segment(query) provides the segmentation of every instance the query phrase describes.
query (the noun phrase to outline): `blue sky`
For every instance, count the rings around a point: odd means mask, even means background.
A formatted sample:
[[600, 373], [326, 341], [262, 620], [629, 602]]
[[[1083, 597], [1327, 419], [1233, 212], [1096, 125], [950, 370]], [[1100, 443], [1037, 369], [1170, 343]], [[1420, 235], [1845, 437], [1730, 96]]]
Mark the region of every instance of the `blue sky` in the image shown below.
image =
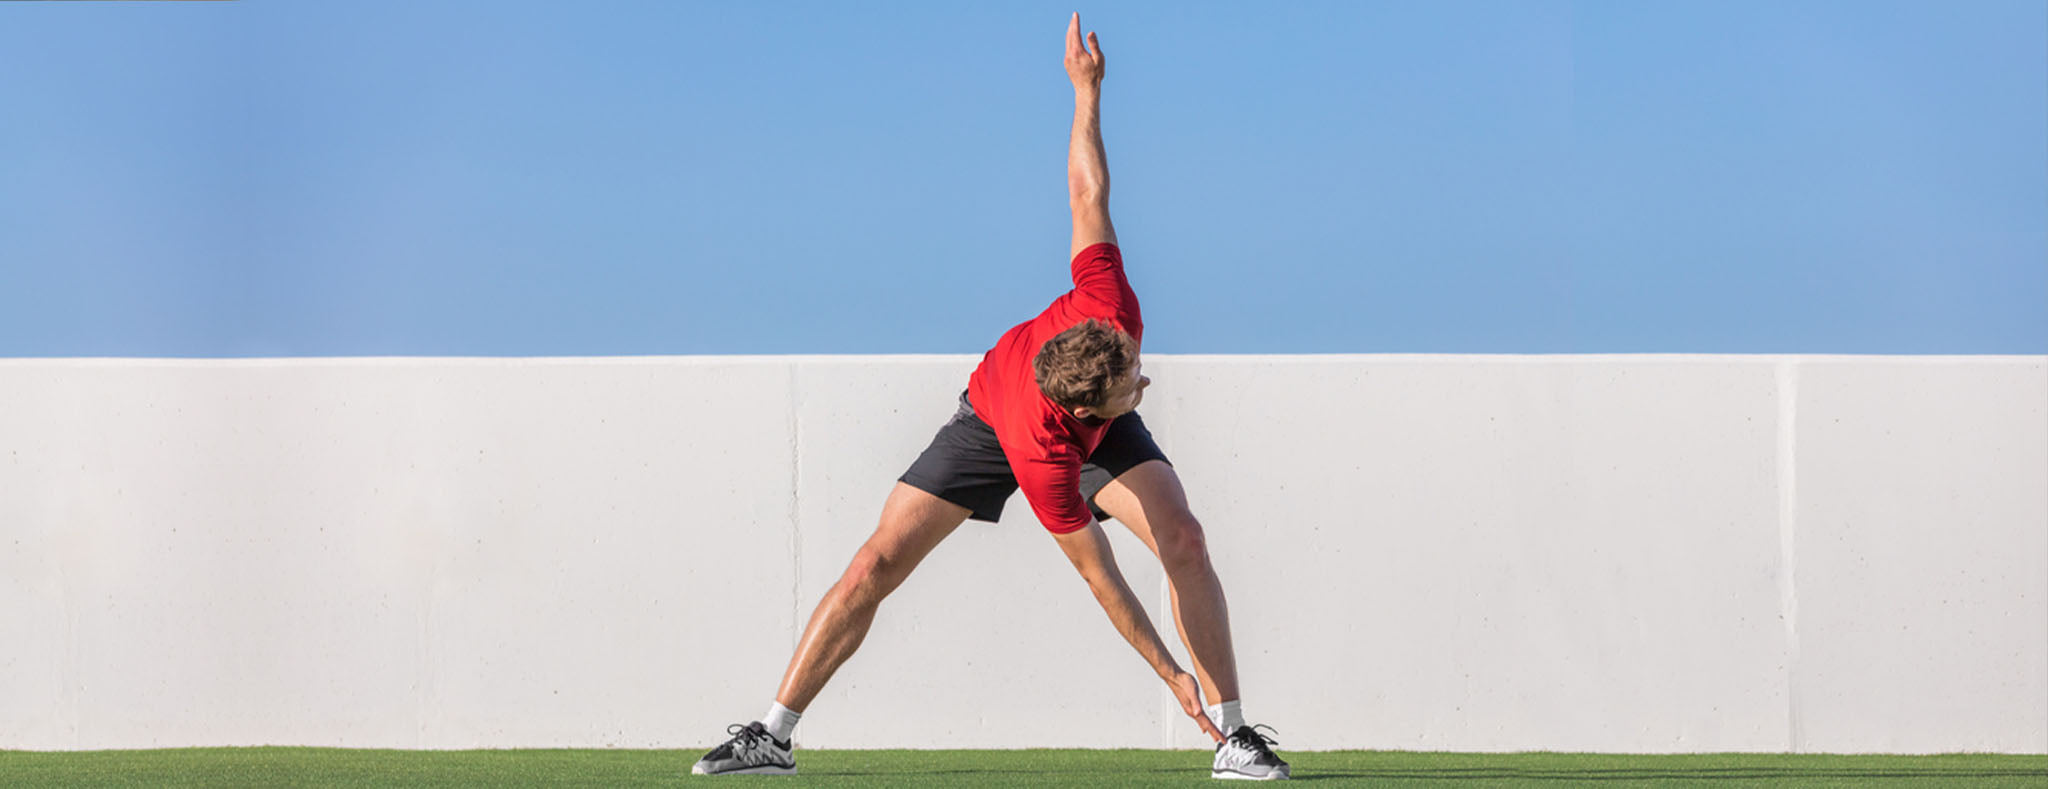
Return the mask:
[[2022, 2], [1622, 2], [1034, 3], [248, 2], [0, 4], [0, 356], [238, 356], [978, 353], [1067, 287], [1064, 155], [1072, 99], [1058, 60], [1066, 13], [1079, 9], [1109, 56], [1103, 113], [1115, 219], [1147, 318], [1147, 351], [1171, 353], [2048, 353], [2048, 3]]

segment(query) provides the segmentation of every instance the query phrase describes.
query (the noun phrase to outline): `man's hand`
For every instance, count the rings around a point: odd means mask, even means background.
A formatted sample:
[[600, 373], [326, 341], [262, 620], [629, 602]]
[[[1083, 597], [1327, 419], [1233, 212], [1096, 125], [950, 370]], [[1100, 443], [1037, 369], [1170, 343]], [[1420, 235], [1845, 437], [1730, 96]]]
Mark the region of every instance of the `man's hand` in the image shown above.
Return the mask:
[[1089, 31], [1084, 44], [1077, 11], [1071, 18], [1066, 38], [1065, 67], [1076, 89], [1099, 87], [1104, 75], [1104, 58], [1095, 33]]
[[1226, 738], [1207, 713], [1201, 702], [1197, 680], [1192, 674], [1185, 672], [1177, 672], [1166, 679], [1167, 683], [1176, 697], [1185, 713], [1196, 720], [1205, 733], [1211, 737], [1212, 741], [1221, 742]]

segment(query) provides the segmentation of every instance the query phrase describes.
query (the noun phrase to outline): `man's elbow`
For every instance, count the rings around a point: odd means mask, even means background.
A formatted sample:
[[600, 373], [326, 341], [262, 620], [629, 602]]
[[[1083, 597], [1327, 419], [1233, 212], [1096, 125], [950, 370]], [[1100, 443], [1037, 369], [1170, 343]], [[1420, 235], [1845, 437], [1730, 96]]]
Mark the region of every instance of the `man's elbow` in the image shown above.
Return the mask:
[[1095, 557], [1084, 555], [1070, 555], [1069, 559], [1078, 575], [1098, 598], [1114, 586], [1102, 562]]
[[1070, 196], [1070, 213], [1077, 226], [1098, 226], [1107, 225], [1109, 215], [1108, 196], [1106, 190], [1077, 192]]
[[1109, 186], [1107, 182], [1083, 178], [1070, 179], [1069, 187], [1070, 205], [1079, 210], [1083, 207], [1098, 207], [1106, 209], [1109, 195]]
[[1116, 583], [1108, 579], [1091, 576], [1083, 576], [1092, 595], [1096, 601], [1106, 609], [1114, 608], [1116, 603], [1121, 599], [1121, 592]]

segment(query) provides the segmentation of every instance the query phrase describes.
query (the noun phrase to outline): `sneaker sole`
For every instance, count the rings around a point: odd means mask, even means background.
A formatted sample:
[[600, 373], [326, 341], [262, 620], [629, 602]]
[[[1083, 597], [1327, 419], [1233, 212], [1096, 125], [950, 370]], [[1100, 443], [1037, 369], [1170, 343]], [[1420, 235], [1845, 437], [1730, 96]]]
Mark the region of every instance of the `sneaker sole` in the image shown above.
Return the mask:
[[784, 767], [772, 765], [766, 765], [715, 773], [707, 772], [701, 764], [694, 765], [691, 772], [696, 775], [794, 775], [798, 772], [795, 767]]
[[1212, 770], [1212, 779], [1265, 781], [1272, 780], [1290, 780], [1291, 776], [1288, 770], [1282, 769], [1262, 776], [1227, 770]]

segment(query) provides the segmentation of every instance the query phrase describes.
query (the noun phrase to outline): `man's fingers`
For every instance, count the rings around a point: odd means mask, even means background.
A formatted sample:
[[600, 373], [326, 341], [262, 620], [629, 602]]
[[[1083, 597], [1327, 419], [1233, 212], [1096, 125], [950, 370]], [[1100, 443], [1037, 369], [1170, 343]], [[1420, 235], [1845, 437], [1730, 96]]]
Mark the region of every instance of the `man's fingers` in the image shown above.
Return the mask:
[[1205, 711], [1191, 714], [1198, 722], [1205, 733], [1209, 735], [1214, 742], [1222, 742], [1225, 737]]
[[1070, 23], [1067, 33], [1067, 47], [1070, 52], [1079, 51], [1085, 51], [1081, 34], [1078, 12], [1075, 12], [1070, 19]]
[[1197, 710], [1196, 717], [1202, 729], [1211, 737], [1212, 741], [1222, 741], [1225, 737], [1205, 710]]
[[1096, 33], [1091, 31], [1087, 35], [1087, 43], [1090, 47], [1095, 57], [1098, 61], [1102, 59], [1102, 53]]
[[1220, 742], [1226, 738], [1217, 727], [1200, 702], [1199, 687], [1192, 675], [1182, 673], [1173, 685], [1175, 694], [1182, 705], [1185, 714], [1196, 720], [1199, 726], [1216, 742]]

